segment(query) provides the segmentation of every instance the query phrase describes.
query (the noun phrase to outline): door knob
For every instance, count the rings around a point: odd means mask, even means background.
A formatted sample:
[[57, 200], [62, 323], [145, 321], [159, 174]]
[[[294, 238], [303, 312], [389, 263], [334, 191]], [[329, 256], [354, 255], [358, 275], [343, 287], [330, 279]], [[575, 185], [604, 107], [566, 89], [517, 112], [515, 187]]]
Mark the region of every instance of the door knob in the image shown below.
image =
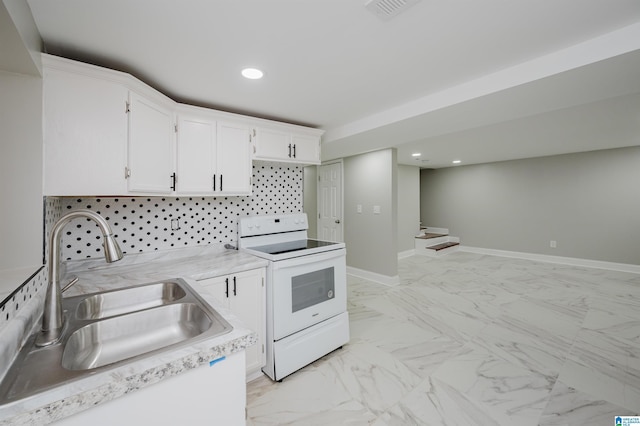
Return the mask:
[[340, 222], [339, 218], [338, 220], [337, 218], [335, 221], [336, 224], [339, 224]]

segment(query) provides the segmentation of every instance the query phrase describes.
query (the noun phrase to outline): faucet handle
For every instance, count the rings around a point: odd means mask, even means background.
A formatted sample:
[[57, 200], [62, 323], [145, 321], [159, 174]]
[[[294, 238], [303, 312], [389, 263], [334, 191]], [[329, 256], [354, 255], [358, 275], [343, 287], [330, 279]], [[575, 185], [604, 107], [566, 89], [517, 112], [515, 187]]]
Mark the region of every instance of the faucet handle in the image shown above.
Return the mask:
[[73, 276], [69, 283], [68, 283], [61, 289], [61, 293], [65, 292], [68, 289], [79, 281], [79, 279], [77, 276]]

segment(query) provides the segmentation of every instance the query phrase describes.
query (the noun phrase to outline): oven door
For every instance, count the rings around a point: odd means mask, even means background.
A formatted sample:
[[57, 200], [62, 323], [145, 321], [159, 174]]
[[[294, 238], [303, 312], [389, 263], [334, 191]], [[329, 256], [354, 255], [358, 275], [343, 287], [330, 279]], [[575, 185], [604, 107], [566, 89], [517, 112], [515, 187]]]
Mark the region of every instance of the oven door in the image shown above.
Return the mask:
[[273, 337], [275, 341], [346, 311], [346, 281], [345, 248], [321, 253], [273, 262], [272, 298], [273, 304]]

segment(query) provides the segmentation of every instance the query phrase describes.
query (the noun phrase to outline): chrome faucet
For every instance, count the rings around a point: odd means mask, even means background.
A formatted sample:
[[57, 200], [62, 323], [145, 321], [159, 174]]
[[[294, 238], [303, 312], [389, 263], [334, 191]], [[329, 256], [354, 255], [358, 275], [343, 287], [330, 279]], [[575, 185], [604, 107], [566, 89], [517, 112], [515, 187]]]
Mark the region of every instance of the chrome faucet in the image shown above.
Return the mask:
[[82, 209], [68, 213], [60, 218], [53, 226], [49, 239], [49, 251], [48, 264], [49, 268], [48, 279], [48, 286], [46, 292], [41, 331], [36, 338], [36, 346], [42, 347], [56, 343], [60, 338], [64, 322], [61, 302], [62, 292], [75, 283], [77, 279], [73, 280], [61, 290], [60, 285], [60, 241], [63, 227], [73, 219], [83, 217], [91, 219], [97, 223], [103, 235], [103, 249], [106, 262], [110, 263], [122, 259], [123, 255], [119, 246], [112, 234], [112, 230], [104, 218], [93, 211]]

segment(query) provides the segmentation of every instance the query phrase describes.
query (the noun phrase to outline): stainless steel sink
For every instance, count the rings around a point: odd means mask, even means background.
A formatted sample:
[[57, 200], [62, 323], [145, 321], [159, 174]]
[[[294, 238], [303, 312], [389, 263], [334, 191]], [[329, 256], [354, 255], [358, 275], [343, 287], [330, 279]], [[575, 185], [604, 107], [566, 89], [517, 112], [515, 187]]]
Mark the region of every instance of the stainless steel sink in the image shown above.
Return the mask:
[[[113, 363], [194, 338], [210, 329], [214, 324], [199, 305], [191, 303], [179, 303], [155, 308], [111, 318], [84, 326], [72, 333], [65, 345], [62, 357], [62, 367], [71, 370], [79, 370], [92, 369]], [[222, 323], [216, 322], [218, 331], [223, 331]]]
[[125, 313], [163, 305], [179, 300], [186, 295], [184, 290], [177, 282], [168, 281], [129, 288], [122, 290], [109, 291], [84, 298], [78, 305], [76, 311], [76, 318], [81, 319], [97, 319], [109, 317]]
[[0, 406], [88, 376], [96, 372], [114, 368], [164, 351], [189, 345], [230, 332], [233, 327], [204, 301], [187, 283], [179, 278], [112, 291], [72, 297], [63, 299], [65, 325], [59, 343], [44, 347], [35, 346], [36, 331], [30, 337], [0, 384]]

